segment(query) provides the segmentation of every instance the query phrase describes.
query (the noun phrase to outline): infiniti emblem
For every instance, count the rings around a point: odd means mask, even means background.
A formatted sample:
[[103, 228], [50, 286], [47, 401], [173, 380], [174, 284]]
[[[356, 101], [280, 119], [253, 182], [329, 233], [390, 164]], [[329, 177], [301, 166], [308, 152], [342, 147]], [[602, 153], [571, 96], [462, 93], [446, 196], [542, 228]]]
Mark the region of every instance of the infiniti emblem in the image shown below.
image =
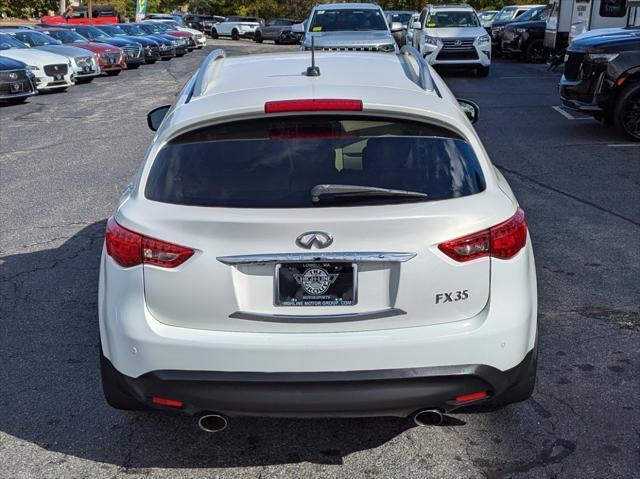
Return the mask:
[[306, 249], [310, 249], [314, 246], [319, 249], [325, 248], [331, 245], [333, 241], [333, 237], [328, 233], [320, 231], [310, 231], [302, 234], [296, 238], [296, 244], [301, 247]]

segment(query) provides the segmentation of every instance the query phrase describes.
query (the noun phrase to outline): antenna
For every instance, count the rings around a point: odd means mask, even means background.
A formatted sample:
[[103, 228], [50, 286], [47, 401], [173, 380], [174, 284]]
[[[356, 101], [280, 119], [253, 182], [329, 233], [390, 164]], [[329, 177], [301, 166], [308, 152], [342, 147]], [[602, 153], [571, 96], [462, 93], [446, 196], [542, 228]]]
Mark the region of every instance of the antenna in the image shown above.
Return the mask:
[[315, 77], [320, 76], [320, 70], [315, 64], [315, 36], [311, 34], [311, 66], [308, 67], [306, 71], [306, 76]]

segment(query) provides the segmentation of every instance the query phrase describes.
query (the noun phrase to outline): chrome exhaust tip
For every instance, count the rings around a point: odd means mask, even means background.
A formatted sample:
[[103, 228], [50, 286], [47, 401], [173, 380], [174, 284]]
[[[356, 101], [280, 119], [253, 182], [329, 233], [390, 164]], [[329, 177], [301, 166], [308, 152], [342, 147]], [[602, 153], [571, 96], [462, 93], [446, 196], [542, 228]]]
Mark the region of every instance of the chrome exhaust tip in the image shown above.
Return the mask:
[[418, 426], [441, 425], [443, 422], [444, 416], [439, 410], [435, 409], [425, 409], [419, 411], [415, 413], [413, 418], [416, 425]]
[[203, 431], [210, 433], [220, 432], [227, 428], [228, 424], [227, 419], [223, 416], [218, 414], [212, 413], [207, 413], [200, 416], [197, 423], [199, 428]]

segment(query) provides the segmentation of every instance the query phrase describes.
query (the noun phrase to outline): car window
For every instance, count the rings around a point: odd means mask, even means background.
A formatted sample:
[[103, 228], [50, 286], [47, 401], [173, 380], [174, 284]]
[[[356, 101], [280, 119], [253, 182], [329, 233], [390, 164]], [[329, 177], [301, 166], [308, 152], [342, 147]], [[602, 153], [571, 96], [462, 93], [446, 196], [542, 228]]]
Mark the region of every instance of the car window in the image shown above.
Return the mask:
[[87, 41], [87, 39], [77, 33], [73, 31], [67, 30], [56, 30], [48, 32], [48, 35], [52, 37], [65, 43], [83, 43]]
[[[399, 122], [376, 118], [348, 117], [327, 118], [302, 116], [244, 121], [200, 129], [183, 135], [165, 145], [158, 154], [151, 168], [145, 189], [147, 199], [168, 203], [197, 206], [273, 208], [297, 208], [312, 207], [311, 190], [317, 184], [353, 185], [406, 190], [428, 194], [427, 200], [439, 200], [472, 195], [484, 190], [485, 184], [481, 168], [471, 146], [456, 134], [445, 129], [421, 123]], [[361, 204], [394, 203], [400, 201], [415, 201], [415, 198], [366, 198]]]
[[460, 27], [479, 27], [480, 23], [476, 13], [471, 11], [437, 11], [430, 14], [427, 19], [427, 28], [437, 28]]
[[516, 11], [514, 8], [503, 8], [496, 16], [494, 20], [495, 21], [502, 21], [509, 20], [513, 18]]
[[310, 27], [310, 32], [345, 31], [350, 31], [387, 30], [387, 23], [381, 11], [377, 9], [317, 9], [314, 14]]
[[30, 32], [17, 32], [13, 34], [16, 39], [20, 41], [33, 47], [51, 45], [58, 45], [56, 40], [46, 35], [42, 34], [38, 32]]
[[5, 34], [0, 34], [0, 50], [5, 50], [13, 48], [29, 48], [25, 44]]

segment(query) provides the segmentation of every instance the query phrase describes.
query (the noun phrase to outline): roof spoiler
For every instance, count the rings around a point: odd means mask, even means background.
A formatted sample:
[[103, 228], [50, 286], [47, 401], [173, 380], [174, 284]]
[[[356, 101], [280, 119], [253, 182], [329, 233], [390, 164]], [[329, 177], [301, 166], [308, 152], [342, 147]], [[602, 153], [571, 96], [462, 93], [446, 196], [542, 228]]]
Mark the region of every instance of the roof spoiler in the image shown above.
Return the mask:
[[[419, 52], [413, 47], [409, 45], [406, 45], [401, 48], [399, 56], [407, 67], [407, 76], [425, 91], [429, 91], [436, 92], [440, 97], [440, 94], [436, 88], [430, 73], [428, 64]], [[408, 60], [407, 56], [412, 56], [418, 65], [418, 72], [414, 67], [413, 63]]]
[[217, 49], [211, 52], [205, 59], [197, 72], [196, 77], [190, 97], [190, 98], [197, 97], [204, 95], [212, 81], [217, 67], [226, 56], [225, 50]]

